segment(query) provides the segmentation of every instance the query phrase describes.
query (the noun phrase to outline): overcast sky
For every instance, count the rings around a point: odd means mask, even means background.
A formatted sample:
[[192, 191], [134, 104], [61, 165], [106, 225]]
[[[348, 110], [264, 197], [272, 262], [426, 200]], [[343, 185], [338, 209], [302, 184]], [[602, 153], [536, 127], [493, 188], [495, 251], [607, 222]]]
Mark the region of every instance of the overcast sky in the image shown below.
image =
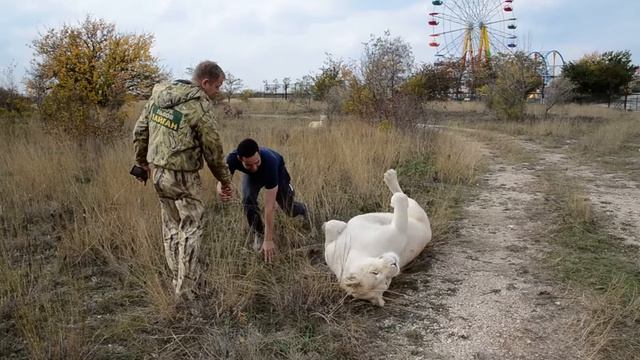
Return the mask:
[[[428, 46], [431, 30], [427, 24], [428, 13], [432, 11], [431, 1], [389, 0], [324, 0], [320, 1], [302, 0], [139, 0], [0, 0], [0, 68], [5, 69], [13, 63], [17, 65], [15, 76], [20, 82], [33, 55], [28, 45], [41, 33], [50, 28], [57, 28], [64, 24], [78, 24], [87, 14], [114, 23], [119, 32], [152, 33], [156, 36], [152, 52], [175, 78], [185, 77], [184, 69], [204, 59], [215, 60], [227, 71], [242, 79], [247, 88], [262, 89], [262, 81], [289, 77], [294, 80], [310, 73], [316, 73], [326, 57], [327, 52], [344, 59], [359, 59], [365, 42], [373, 35], [380, 36], [388, 29], [393, 37], [400, 36], [411, 45], [417, 63], [434, 61], [434, 49]], [[640, 26], [637, 17], [640, 12], [640, 1], [564, 0], [513, 0], [514, 14], [517, 18], [519, 45], [527, 50], [559, 50], [567, 60], [574, 60], [589, 52], [627, 49], [632, 52], [634, 63], [640, 64]], [[467, 0], [473, 3], [496, 3], [491, 0]]]

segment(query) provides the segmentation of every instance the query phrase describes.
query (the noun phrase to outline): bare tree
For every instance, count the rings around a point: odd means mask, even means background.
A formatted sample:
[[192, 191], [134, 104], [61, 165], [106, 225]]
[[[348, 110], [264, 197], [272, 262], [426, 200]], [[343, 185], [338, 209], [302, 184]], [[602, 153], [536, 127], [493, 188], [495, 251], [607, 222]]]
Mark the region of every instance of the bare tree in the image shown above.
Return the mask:
[[8, 66], [0, 71], [0, 113], [6, 112], [20, 114], [28, 110], [30, 103], [29, 99], [19, 92], [14, 73], [17, 66], [13, 60]]
[[561, 76], [553, 80], [550, 84], [545, 91], [544, 106], [545, 108], [544, 117], [547, 118], [549, 110], [557, 104], [560, 104], [568, 101], [574, 96], [574, 92], [576, 88], [575, 84], [572, 81], [565, 77]]
[[235, 76], [231, 73], [227, 71], [226, 77], [223, 83], [223, 92], [229, 103], [234, 94], [240, 90], [244, 86], [243, 81]]
[[0, 73], [2, 77], [0, 87], [4, 88], [11, 91], [18, 93], [18, 87], [15, 78], [15, 70], [17, 66], [14, 60], [12, 62], [3, 69], [2, 69]]
[[348, 98], [348, 90], [343, 86], [336, 85], [329, 89], [325, 97], [326, 98], [327, 108], [326, 112], [328, 117], [331, 122], [336, 116], [341, 114], [343, 110], [345, 102]]
[[399, 37], [392, 38], [389, 31], [386, 31], [382, 37], [372, 37], [368, 42], [364, 44], [365, 50], [361, 63], [361, 70], [364, 84], [369, 90], [373, 97], [373, 104], [378, 114], [385, 117], [389, 117], [394, 99], [397, 95], [397, 91], [402, 83], [410, 76], [414, 63], [414, 59], [410, 45]]
[[314, 76], [313, 83], [314, 81], [314, 98], [317, 100], [325, 100], [326, 97], [330, 89], [337, 86], [345, 86], [344, 72], [348, 65], [341, 59], [334, 59], [331, 53], [326, 53], [326, 59], [320, 69], [320, 73]]
[[538, 67], [537, 61], [528, 57], [525, 53], [507, 54], [493, 57], [492, 63], [492, 73], [489, 77], [487, 100], [488, 107], [494, 111], [499, 118], [506, 120], [521, 120], [524, 116], [527, 96], [533, 91], [542, 85], [542, 81], [537, 71]]
[[284, 98], [287, 99], [288, 92], [287, 94], [287, 92], [291, 82], [291, 80], [289, 77], [285, 77], [283, 80]]
[[313, 97], [313, 87], [314, 79], [311, 75], [307, 75], [299, 79], [298, 79], [293, 83], [292, 100], [302, 103], [308, 111], [311, 110], [311, 101]]

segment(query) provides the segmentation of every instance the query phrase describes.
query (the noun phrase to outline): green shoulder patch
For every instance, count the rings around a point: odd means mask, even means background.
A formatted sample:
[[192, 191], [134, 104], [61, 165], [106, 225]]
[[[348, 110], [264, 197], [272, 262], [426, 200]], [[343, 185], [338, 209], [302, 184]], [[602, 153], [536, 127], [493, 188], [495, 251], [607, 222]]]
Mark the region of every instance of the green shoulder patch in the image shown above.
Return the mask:
[[176, 110], [172, 109], [165, 109], [161, 108], [154, 104], [153, 104], [151, 109], [150, 120], [155, 123], [175, 131], [177, 131], [181, 122], [183, 117], [182, 113]]

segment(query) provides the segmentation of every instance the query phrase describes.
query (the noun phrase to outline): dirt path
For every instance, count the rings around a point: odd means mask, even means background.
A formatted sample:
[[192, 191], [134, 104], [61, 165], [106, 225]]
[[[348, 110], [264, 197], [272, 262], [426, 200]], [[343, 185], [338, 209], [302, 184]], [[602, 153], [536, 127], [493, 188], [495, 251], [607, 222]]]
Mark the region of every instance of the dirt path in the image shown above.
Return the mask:
[[[466, 204], [458, 235], [451, 241], [436, 244], [430, 250], [430, 270], [406, 274], [397, 291], [408, 296], [397, 298], [390, 308], [391, 315], [382, 326], [394, 349], [396, 359], [580, 359], [580, 352], [568, 342], [569, 328], [575, 316], [571, 297], [549, 279], [538, 265], [547, 250], [544, 242], [539, 241], [539, 232], [544, 226], [544, 216], [539, 216], [543, 203], [543, 194], [537, 191], [536, 167], [531, 164], [509, 165], [495, 151], [485, 148], [486, 159], [490, 162], [488, 172], [481, 182], [478, 196]], [[408, 282], [417, 282], [415, 290], [407, 291], [401, 287]]]
[[607, 172], [594, 165], [579, 164], [566, 155], [566, 148], [548, 149], [537, 144], [494, 133], [502, 141], [510, 141], [539, 157], [534, 163], [510, 164], [496, 151], [484, 146], [485, 159], [489, 162], [488, 172], [480, 182], [477, 196], [465, 205], [458, 235], [450, 241], [437, 243], [427, 251], [428, 268], [405, 272], [392, 289], [399, 293], [389, 304], [388, 315], [380, 326], [388, 351], [384, 356], [399, 359], [578, 359], [585, 357], [571, 340], [575, 338], [575, 322], [579, 315], [580, 307], [575, 294], [565, 293], [564, 285], [553, 282], [540, 264], [548, 249], [541, 235], [554, 215], [546, 212], [540, 179], [541, 172], [558, 172], [571, 177], [584, 188], [599, 214], [607, 214], [610, 221], [609, 232], [630, 244], [640, 245], [640, 185], [624, 174]]

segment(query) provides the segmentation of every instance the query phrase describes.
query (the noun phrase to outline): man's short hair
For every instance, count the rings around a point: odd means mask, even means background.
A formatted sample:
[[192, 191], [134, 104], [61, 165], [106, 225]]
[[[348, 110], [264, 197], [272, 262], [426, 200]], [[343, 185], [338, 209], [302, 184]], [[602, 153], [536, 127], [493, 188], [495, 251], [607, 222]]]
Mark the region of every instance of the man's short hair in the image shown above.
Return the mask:
[[254, 155], [259, 151], [259, 147], [256, 141], [250, 138], [246, 138], [239, 143], [237, 147], [237, 152], [239, 157], [248, 158]]
[[199, 63], [195, 68], [192, 75], [192, 82], [196, 84], [205, 79], [214, 80], [219, 80], [220, 76], [225, 77], [225, 73], [217, 63], [209, 60], [206, 60]]

